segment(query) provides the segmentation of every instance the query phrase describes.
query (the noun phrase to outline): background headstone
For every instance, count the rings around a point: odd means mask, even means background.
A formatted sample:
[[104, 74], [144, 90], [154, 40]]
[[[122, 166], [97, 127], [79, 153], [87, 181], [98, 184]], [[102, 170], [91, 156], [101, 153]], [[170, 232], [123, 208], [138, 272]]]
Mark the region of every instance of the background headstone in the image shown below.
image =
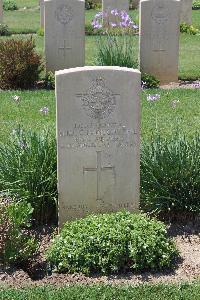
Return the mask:
[[125, 209], [133, 211], [139, 207], [140, 149], [140, 102], [141, 76], [138, 70], [116, 67], [84, 67], [56, 72], [57, 123], [58, 170], [59, 208], [59, 227], [68, 220], [83, 217], [91, 213], [113, 212]]
[[44, 0], [40, 0], [39, 2], [40, 8], [40, 27], [43, 28], [44, 28]]
[[45, 43], [46, 65], [46, 69], [53, 72], [57, 70], [61, 70], [72, 67], [84, 66], [85, 56], [85, 0], [44, 0], [45, 8]]
[[109, 17], [105, 19], [104, 20], [104, 26], [108, 26], [110, 22], [118, 23], [120, 21], [119, 18], [114, 16], [110, 14], [111, 10], [116, 9], [119, 11], [126, 11], [128, 14], [129, 10], [129, 0], [102, 0], [102, 9], [105, 16], [105, 14]]
[[180, 23], [192, 24], [192, 6], [193, 0], [181, 0], [181, 12]]
[[3, 0], [0, 0], [0, 23], [4, 22], [3, 21]]
[[140, 69], [144, 72], [153, 75], [160, 80], [161, 84], [166, 84], [172, 82], [176, 82], [178, 78], [179, 43], [180, 23], [180, 8], [181, 2], [178, 0], [141, 0], [140, 5]]

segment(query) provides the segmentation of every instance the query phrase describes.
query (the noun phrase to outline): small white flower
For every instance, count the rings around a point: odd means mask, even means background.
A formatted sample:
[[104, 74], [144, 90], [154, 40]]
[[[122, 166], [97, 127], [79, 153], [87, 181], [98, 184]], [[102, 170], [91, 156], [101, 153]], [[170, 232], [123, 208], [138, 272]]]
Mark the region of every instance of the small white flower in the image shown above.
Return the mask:
[[40, 109], [39, 112], [43, 113], [45, 115], [49, 113], [49, 108], [48, 107], [44, 107]]
[[171, 104], [172, 106], [172, 108], [176, 108], [177, 104], [181, 101], [177, 100], [173, 100]]
[[21, 99], [20, 96], [15, 95], [11, 97], [12, 99], [13, 100], [18, 103], [19, 103]]

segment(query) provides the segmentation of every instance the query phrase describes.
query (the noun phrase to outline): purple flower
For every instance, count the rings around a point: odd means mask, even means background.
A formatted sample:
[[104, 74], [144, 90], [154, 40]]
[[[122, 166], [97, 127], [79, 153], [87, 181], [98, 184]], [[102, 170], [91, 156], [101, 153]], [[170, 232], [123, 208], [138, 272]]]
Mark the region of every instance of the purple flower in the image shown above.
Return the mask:
[[40, 109], [39, 112], [44, 113], [42, 114], [47, 115], [49, 112], [49, 108], [48, 107], [44, 107]]
[[152, 95], [150, 94], [148, 95], [147, 96], [147, 101], [152, 102], [154, 102], [158, 100], [159, 98], [160, 100], [160, 94], [156, 94]]
[[119, 13], [117, 9], [113, 9], [112, 11], [111, 9], [111, 14], [115, 16], [119, 16]]
[[200, 81], [196, 81], [193, 85], [194, 88], [200, 88]]

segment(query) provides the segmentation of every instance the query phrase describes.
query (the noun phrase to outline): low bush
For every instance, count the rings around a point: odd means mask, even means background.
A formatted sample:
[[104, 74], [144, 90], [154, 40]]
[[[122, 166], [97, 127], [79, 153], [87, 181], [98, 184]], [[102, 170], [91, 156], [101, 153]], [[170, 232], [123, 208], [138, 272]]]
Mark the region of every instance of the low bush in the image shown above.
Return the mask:
[[18, 9], [16, 2], [12, 0], [3, 0], [3, 9], [6, 11], [10, 10], [13, 11]]
[[50, 72], [48, 72], [45, 76], [45, 81], [44, 79], [45, 87], [48, 89], [55, 89], [55, 77], [54, 73]]
[[163, 137], [157, 136], [150, 142], [143, 142], [141, 150], [141, 207], [146, 211], [159, 214], [165, 217], [174, 217], [188, 215], [199, 214], [200, 212], [200, 160], [200, 135], [196, 134], [191, 141], [182, 134], [178, 133], [170, 139], [172, 140]]
[[37, 35], [40, 36], [42, 36], [43, 38], [44, 34], [44, 29], [43, 28], [39, 28], [37, 31]]
[[0, 23], [0, 36], [8, 36], [12, 34], [10, 32], [7, 25], [5, 24]]
[[142, 73], [141, 77], [142, 83], [142, 87], [145, 88], [158, 88], [160, 84], [160, 81], [154, 76], [149, 74], [143, 73]]
[[[104, 15], [104, 19], [102, 13], [97, 13], [95, 17], [92, 22], [93, 29], [98, 34], [101, 30], [105, 31], [103, 35], [98, 35], [97, 40], [97, 45], [96, 64], [104, 66], [116, 66], [133, 68], [137, 68], [137, 58], [134, 57], [134, 46], [133, 42], [132, 37], [137, 31], [138, 27], [131, 19], [128, 14], [121, 11], [117, 11], [118, 15], [119, 15], [118, 20], [116, 18], [116, 23], [110, 21], [108, 16]], [[114, 10], [112, 14], [116, 13]]]
[[196, 10], [200, 9], [200, 0], [193, 0], [192, 9]]
[[180, 26], [180, 32], [183, 33], [187, 33], [191, 35], [195, 35], [199, 33], [199, 30], [192, 25], [184, 23], [183, 22]]
[[50, 263], [60, 272], [67, 272], [69, 273], [80, 272], [88, 275], [94, 272], [99, 272], [103, 274], [115, 273], [120, 271], [152, 269], [153, 270], [167, 268], [172, 266], [173, 260], [177, 253], [174, 243], [167, 238], [166, 231], [164, 224], [156, 220], [152, 219], [142, 214], [132, 214], [128, 212], [118, 212], [118, 213], [98, 215], [99, 216], [92, 215], [82, 219], [71, 222], [67, 222], [64, 226], [60, 234], [54, 239], [53, 243], [47, 253], [47, 257]]
[[14, 201], [9, 198], [0, 198], [0, 252], [0, 259], [3, 264], [15, 263], [19, 264], [26, 261], [36, 252], [37, 248], [37, 244], [35, 238], [28, 236], [26, 230], [30, 225], [31, 218], [33, 210], [30, 204], [24, 201]]
[[17, 195], [17, 198], [29, 202], [34, 209], [33, 216], [37, 223], [42, 223], [49, 222], [52, 220], [56, 221], [56, 207], [57, 185], [56, 158], [56, 142], [49, 132], [45, 131], [38, 133], [30, 130], [26, 131], [19, 127], [16, 131], [15, 129], [13, 136], [9, 139], [7, 144], [0, 144], [0, 190], [6, 192], [13, 198]]
[[0, 89], [24, 89], [29, 88], [34, 86], [35, 82], [39, 79], [39, 75], [42, 69], [41, 58], [35, 51], [35, 46], [34, 42], [32, 38], [25, 40], [19, 40], [15, 39], [3, 40], [0, 41]]

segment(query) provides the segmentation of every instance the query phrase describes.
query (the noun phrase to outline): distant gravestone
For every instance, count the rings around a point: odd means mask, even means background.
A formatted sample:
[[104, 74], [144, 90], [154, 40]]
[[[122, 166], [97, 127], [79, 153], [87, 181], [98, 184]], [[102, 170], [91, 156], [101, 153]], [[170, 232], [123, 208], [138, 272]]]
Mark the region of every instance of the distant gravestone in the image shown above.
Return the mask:
[[180, 22], [180, 6], [181, 4], [179, 0], [141, 0], [140, 5], [140, 68], [143, 72], [154, 75], [156, 77], [160, 80], [161, 84], [166, 84], [170, 82], [176, 82], [178, 78], [179, 43], [179, 36], [180, 30], [179, 26]]
[[137, 210], [139, 205], [140, 151], [140, 85], [140, 71], [131, 69], [116, 67], [84, 67], [60, 71], [56, 72], [57, 123], [58, 171], [59, 206], [59, 227], [68, 220], [80, 218], [92, 213], [114, 212], [125, 209], [132, 211]]
[[108, 20], [107, 17], [105, 18], [106, 22], [104, 25], [108, 25], [108, 23], [115, 22], [113, 23], [117, 23], [119, 22], [119, 18], [118, 17], [111, 14], [111, 11], [115, 9], [119, 11], [124, 11], [128, 12], [129, 10], [129, 0], [102, 0], [102, 9], [105, 17], [106, 14], [108, 16]]
[[46, 65], [46, 69], [53, 72], [57, 70], [61, 70], [73, 67], [84, 66], [85, 56], [85, 0], [44, 0], [45, 8], [45, 43]]
[[40, 3], [40, 27], [43, 28], [44, 28], [44, 0], [40, 0], [39, 5]]
[[193, 0], [181, 0], [181, 14], [180, 21], [181, 23], [192, 24], [192, 6]]
[[3, 0], [0, 0], [0, 23], [4, 22], [3, 21]]

